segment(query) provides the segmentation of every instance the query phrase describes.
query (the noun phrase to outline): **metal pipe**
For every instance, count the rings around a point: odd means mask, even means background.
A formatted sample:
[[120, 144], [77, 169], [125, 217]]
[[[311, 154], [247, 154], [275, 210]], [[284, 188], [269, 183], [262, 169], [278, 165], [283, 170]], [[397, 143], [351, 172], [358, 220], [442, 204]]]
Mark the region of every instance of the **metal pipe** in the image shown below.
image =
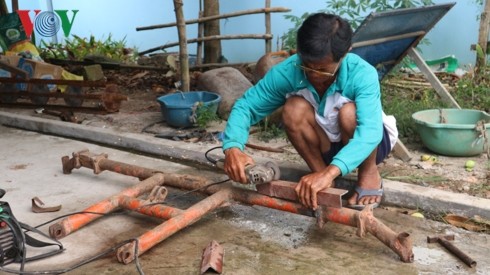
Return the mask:
[[[257, 192], [227, 185], [213, 186], [204, 189], [211, 181], [201, 177], [173, 174], [166, 174], [162, 172], [133, 165], [108, 160], [106, 155], [94, 155], [86, 151], [74, 154], [73, 159], [63, 158], [63, 168], [69, 171], [74, 168], [86, 167], [92, 169], [97, 173], [106, 170], [143, 178], [154, 175], [164, 175], [165, 185], [188, 190], [203, 189], [199, 191], [212, 195], [204, 201], [223, 191], [234, 200], [248, 204], [258, 205], [279, 210], [308, 216], [317, 217], [317, 221], [321, 225], [329, 221], [358, 228], [358, 236], [364, 237], [367, 231], [377, 238], [395, 252], [403, 262], [413, 262], [412, 242], [408, 233], [404, 232], [397, 234], [373, 216], [372, 208], [368, 207], [362, 211], [345, 208], [322, 207], [315, 212], [303, 206], [297, 202], [288, 201], [259, 194]], [[167, 221], [153, 230], [142, 236], [139, 245], [140, 254], [182, 228], [198, 220], [202, 215], [202, 204], [206, 205], [206, 211], [210, 211], [218, 206], [218, 201], [211, 206], [206, 202], [200, 202], [177, 216], [173, 216]], [[117, 258], [122, 262], [127, 263], [134, 259], [135, 242], [121, 248]], [[169, 217], [172, 215], [160, 213], [161, 217]], [[157, 211], [168, 211], [159, 207]], [[136, 197], [132, 195], [128, 197]]]
[[[183, 213], [172, 218], [142, 235], [138, 239], [138, 256], [142, 254], [154, 246], [180, 230], [192, 224], [208, 213], [219, 207], [230, 199], [232, 192], [231, 188], [225, 188], [206, 198], [184, 211]], [[135, 259], [135, 251], [136, 242], [131, 242], [119, 248], [116, 253], [118, 261], [127, 264], [131, 262]]]
[[183, 213], [183, 210], [165, 205], [161, 204], [153, 205], [145, 205], [148, 203], [144, 201], [139, 199], [126, 196], [119, 196], [118, 203], [119, 207], [132, 210], [140, 213], [146, 215], [163, 219], [169, 219]]
[[357, 235], [361, 238], [365, 236], [366, 232], [370, 233], [387, 246], [398, 255], [403, 262], [414, 262], [414, 255], [412, 249], [412, 242], [408, 233], [404, 232], [400, 233], [396, 233], [373, 216], [373, 211], [372, 206], [366, 206], [364, 210], [360, 211], [347, 208], [339, 208], [325, 207], [318, 211], [317, 220], [318, 218], [320, 224], [330, 221], [341, 224], [347, 225], [358, 228]]
[[101, 213], [101, 215], [95, 214], [77, 214], [66, 218], [50, 226], [49, 231], [51, 237], [58, 239], [62, 238], [75, 231], [87, 224], [99, 218], [104, 214], [106, 214], [114, 210], [118, 207], [119, 197], [122, 196], [136, 197], [147, 192], [151, 191], [154, 186], [163, 184], [164, 180], [164, 174], [158, 173], [134, 186], [126, 189], [117, 195], [110, 197], [83, 210], [85, 212], [90, 212]]

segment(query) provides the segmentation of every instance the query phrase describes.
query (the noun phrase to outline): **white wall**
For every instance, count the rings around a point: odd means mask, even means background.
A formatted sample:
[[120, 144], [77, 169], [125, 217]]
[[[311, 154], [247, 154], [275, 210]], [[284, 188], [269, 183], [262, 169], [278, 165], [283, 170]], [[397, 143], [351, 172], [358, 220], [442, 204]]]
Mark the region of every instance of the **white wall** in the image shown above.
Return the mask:
[[[136, 27], [175, 22], [175, 16], [172, 0], [52, 0], [55, 10], [65, 9], [79, 11], [73, 23], [72, 33], [86, 38], [92, 34], [99, 39], [106, 39], [110, 33], [115, 41], [125, 38], [128, 46], [136, 47], [141, 51], [168, 43], [177, 41], [177, 28], [157, 29], [137, 32]], [[425, 59], [433, 59], [452, 54], [456, 56], [461, 64], [473, 63], [476, 55], [468, 49], [477, 41], [479, 23], [476, 18], [479, 13], [477, 5], [472, 1], [457, 1], [456, 5], [426, 36], [432, 44], [421, 46], [422, 54]], [[257, 60], [265, 51], [264, 40], [228, 40], [222, 42], [224, 56], [231, 62], [244, 62]], [[243, 17], [236, 17], [221, 21], [221, 34], [240, 34], [265, 33], [264, 15], [250, 15]], [[272, 0], [272, 6], [291, 8], [291, 14], [299, 16], [306, 12], [314, 12], [324, 8], [326, 0]], [[245, 1], [231, 0], [221, 0], [220, 7], [221, 13], [227, 13], [242, 10], [260, 8], [264, 7], [265, 0], [249, 0]], [[284, 13], [272, 13], [273, 50], [276, 50], [277, 38], [286, 32], [293, 24], [284, 18]], [[32, 1], [28, 0], [19, 0], [19, 8], [27, 10], [39, 9], [43, 11], [47, 11], [47, 0]], [[199, 7], [198, 0], [184, 0], [184, 14], [187, 19], [197, 18]], [[190, 39], [197, 36], [197, 25], [188, 25], [187, 34]], [[189, 44], [190, 54], [195, 52], [195, 44]], [[58, 40], [63, 41], [63, 34], [61, 30], [58, 34]], [[436, 3], [446, 3], [451, 1], [437, 0], [432, 0]], [[177, 46], [167, 51], [178, 51]], [[51, 41], [50, 37], [43, 40]], [[10, 1], [7, 0], [9, 9]]]

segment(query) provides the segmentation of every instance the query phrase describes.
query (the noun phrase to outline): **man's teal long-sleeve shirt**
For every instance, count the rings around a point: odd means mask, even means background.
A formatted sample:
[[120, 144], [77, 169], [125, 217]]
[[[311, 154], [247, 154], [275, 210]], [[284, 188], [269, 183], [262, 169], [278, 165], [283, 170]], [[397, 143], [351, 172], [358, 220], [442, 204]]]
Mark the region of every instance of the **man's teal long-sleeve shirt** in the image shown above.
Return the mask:
[[297, 55], [292, 56], [275, 66], [254, 86], [247, 90], [243, 96], [235, 102], [224, 133], [223, 150], [234, 147], [239, 147], [242, 151], [248, 139], [250, 126], [255, 124], [284, 104], [287, 98], [295, 95], [302, 96], [312, 104], [316, 111], [316, 120], [325, 131], [327, 135], [332, 142], [340, 141], [340, 133], [338, 128], [337, 113], [341, 106], [347, 102], [354, 102], [356, 106], [357, 124], [353, 137], [333, 159], [331, 164], [337, 166], [344, 175], [358, 167], [381, 142], [383, 130], [383, 115], [380, 96], [380, 87], [377, 72], [375, 68], [355, 54], [349, 53], [342, 60], [336, 79], [321, 99], [314, 88], [307, 79], [302, 69], [296, 65], [302, 64]]

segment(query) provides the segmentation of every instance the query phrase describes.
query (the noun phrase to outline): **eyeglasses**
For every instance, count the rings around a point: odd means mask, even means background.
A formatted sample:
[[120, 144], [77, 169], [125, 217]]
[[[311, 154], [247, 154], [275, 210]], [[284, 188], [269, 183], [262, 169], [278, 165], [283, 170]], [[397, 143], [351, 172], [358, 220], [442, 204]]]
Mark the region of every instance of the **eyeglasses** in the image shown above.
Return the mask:
[[295, 65], [300, 68], [306, 73], [314, 73], [322, 76], [331, 77], [335, 76], [336, 73], [342, 60], [341, 58], [337, 64], [333, 72], [334, 73], [322, 71], [317, 70], [298, 64]]

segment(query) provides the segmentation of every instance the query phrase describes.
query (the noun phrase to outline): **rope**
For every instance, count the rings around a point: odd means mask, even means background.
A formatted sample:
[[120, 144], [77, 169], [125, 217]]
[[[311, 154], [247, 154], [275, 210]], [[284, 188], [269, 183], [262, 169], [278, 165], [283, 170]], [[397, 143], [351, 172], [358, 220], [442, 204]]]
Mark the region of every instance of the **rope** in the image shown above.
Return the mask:
[[490, 155], [489, 138], [487, 134], [487, 129], [484, 120], [481, 120], [476, 123], [475, 130], [480, 133], [480, 134], [477, 139], [473, 142], [472, 146], [479, 144], [482, 139], [483, 141], [483, 152], [486, 153], [488, 159], [489, 158], [490, 160]]

